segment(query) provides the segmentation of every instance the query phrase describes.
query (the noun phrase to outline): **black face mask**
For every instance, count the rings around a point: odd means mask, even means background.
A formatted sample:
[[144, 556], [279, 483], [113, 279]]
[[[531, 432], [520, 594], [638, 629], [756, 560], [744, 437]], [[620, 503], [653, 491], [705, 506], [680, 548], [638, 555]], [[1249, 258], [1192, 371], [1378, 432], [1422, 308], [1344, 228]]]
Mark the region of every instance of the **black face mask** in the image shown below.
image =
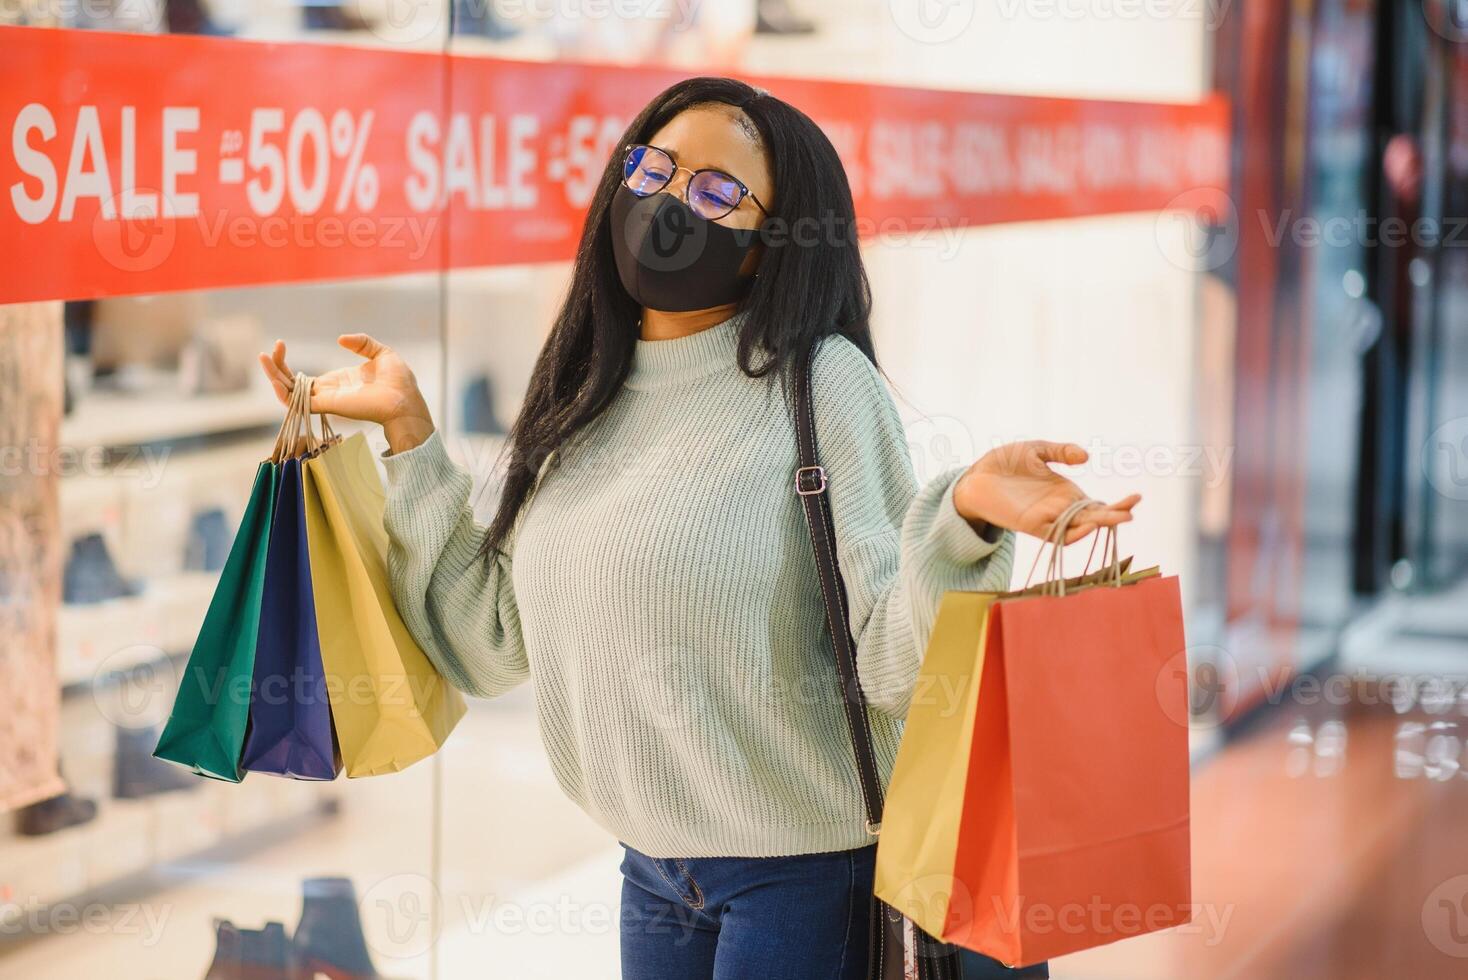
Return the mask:
[[698, 216], [679, 198], [664, 191], [640, 198], [624, 185], [617, 188], [610, 209], [612, 246], [620, 281], [633, 299], [646, 308], [670, 313], [704, 309], [737, 301], [748, 288], [750, 277], [740, 277], [739, 269], [759, 238], [758, 229], [733, 229]]

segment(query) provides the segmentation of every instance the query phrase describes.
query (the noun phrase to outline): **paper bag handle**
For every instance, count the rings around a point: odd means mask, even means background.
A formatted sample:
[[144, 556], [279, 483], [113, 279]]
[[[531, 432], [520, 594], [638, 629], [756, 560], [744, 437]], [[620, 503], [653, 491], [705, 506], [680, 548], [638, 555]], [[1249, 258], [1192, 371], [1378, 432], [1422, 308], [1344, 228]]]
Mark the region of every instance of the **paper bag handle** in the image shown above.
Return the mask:
[[315, 379], [302, 372], [297, 372], [291, 386], [285, 419], [277, 436], [270, 460], [278, 465], [289, 458], [317, 453], [325, 445], [337, 439], [323, 412], [321, 417], [322, 436], [318, 437], [312, 428], [310, 405], [311, 392]]
[[[1037, 552], [1026, 580], [1026, 589], [1030, 586], [1041, 555], [1048, 544], [1050, 550], [1046, 573], [1041, 594], [1061, 596], [1066, 595], [1066, 577], [1064, 571], [1064, 556], [1065, 538], [1076, 516], [1084, 510], [1094, 506], [1101, 506], [1103, 502], [1090, 498], [1082, 498], [1071, 503], [1054, 521], [1045, 542]], [[1119, 547], [1114, 527], [1107, 527], [1103, 547], [1103, 563], [1109, 554], [1113, 581], [1116, 586], [1121, 586], [1121, 564], [1119, 556]], [[1088, 573], [1095, 553], [1096, 542], [1094, 538], [1083, 575]]]

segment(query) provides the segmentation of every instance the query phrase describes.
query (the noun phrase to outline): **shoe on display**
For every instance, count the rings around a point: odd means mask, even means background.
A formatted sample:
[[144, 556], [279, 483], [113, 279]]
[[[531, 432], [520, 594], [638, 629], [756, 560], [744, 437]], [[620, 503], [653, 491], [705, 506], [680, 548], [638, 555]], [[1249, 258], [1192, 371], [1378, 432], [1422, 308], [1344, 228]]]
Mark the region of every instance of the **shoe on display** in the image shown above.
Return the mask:
[[351, 879], [343, 877], [321, 877], [304, 879], [302, 916], [295, 932], [293, 943], [296, 960], [306, 977], [328, 977], [332, 980], [386, 980], [373, 965], [362, 927], [358, 902]]
[[294, 962], [289, 941], [282, 922], [270, 922], [261, 930], [240, 929], [229, 920], [217, 919], [215, 923], [216, 931], [216, 953], [203, 980], [294, 980], [311, 975], [301, 973]]
[[756, 22], [755, 33], [767, 35], [804, 35], [814, 33], [817, 25], [812, 21], [796, 14], [791, 10], [787, 0], [758, 0], [756, 10]]
[[135, 596], [141, 592], [141, 586], [124, 578], [118, 571], [108, 549], [102, 533], [89, 533], [73, 541], [63, 575], [63, 601], [67, 604], [95, 604], [118, 598]]
[[74, 796], [69, 790], [61, 795], [18, 809], [16, 820], [16, 833], [30, 837], [43, 836], [88, 823], [96, 817], [98, 810], [96, 800]]
[[129, 729], [118, 726], [116, 730], [116, 747], [113, 770], [113, 796], [118, 799], [138, 799], [163, 793], [193, 789], [201, 784], [200, 778], [181, 768], [155, 758], [152, 753], [160, 733], [155, 729]]
[[95, 305], [94, 300], [67, 302], [63, 304], [64, 342], [64, 360], [63, 415], [70, 416], [91, 387], [93, 372], [91, 353], [92, 316]]
[[310, 4], [302, 6], [303, 24], [305, 28], [315, 30], [326, 30], [347, 32], [375, 30], [377, 26], [375, 22], [367, 20], [360, 12], [334, 4]]
[[492, 382], [487, 375], [481, 375], [467, 385], [464, 392], [462, 425], [465, 432], [494, 435], [502, 435], [507, 431], [495, 413]]
[[452, 31], [457, 36], [477, 36], [492, 40], [506, 40], [520, 34], [520, 29], [505, 22], [498, 17], [492, 3], [477, 3], [472, 0], [453, 0], [453, 14]]
[[220, 572], [224, 568], [232, 543], [232, 531], [222, 508], [211, 508], [196, 513], [192, 520], [184, 558], [184, 568], [189, 571]]
[[199, 0], [165, 0], [164, 7], [165, 21], [167, 32], [173, 34], [194, 34], [210, 36], [232, 36], [235, 31], [220, 26], [210, 16], [205, 5]]

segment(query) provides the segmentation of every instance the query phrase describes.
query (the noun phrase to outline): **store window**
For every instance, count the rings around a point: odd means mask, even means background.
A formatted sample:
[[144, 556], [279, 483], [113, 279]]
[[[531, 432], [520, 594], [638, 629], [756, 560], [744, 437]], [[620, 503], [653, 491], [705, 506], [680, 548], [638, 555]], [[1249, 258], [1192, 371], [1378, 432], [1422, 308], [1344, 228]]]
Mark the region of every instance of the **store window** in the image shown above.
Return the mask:
[[[25, 0], [9, 22], [62, 31], [15, 41], [15, 62], [47, 76], [23, 137], [55, 166], [54, 189], [36, 155], [7, 162], [33, 220], [5, 248], [91, 259], [82, 278], [70, 260], [30, 261], [31, 281], [8, 280], [0, 317], [0, 432], [7, 448], [37, 446], [37, 456], [0, 475], [0, 625], [7, 639], [0, 690], [31, 692], [0, 716], [0, 807], [17, 810], [13, 829], [0, 829], [0, 976], [224, 976], [239, 961], [270, 971], [292, 960], [334, 977], [614, 976], [619, 847], [559, 791], [541, 748], [529, 685], [493, 702], [475, 700], [441, 752], [389, 777], [310, 782], [251, 775], [239, 784], [199, 778], [152, 756], [284, 411], [255, 360], [282, 340], [291, 368], [314, 376], [355, 361], [336, 338], [363, 332], [396, 349], [413, 368], [454, 458], [474, 474], [476, 515], [492, 515], [505, 439], [560, 301], [591, 189], [631, 114], [672, 79], [701, 71], [757, 75], [818, 116], [847, 157], [859, 200], [875, 216], [864, 250], [879, 285], [877, 345], [895, 381], [920, 474], [932, 475], [998, 443], [1079, 417], [1092, 428], [1071, 435], [1120, 454], [1097, 490], [1129, 488], [1138, 477], [1105, 432], [1125, 427], [1176, 449], [1187, 444], [1192, 362], [1192, 268], [1170, 259], [1152, 211], [1214, 179], [1223, 112], [1203, 99], [1203, 37], [1191, 22], [1137, 34], [1118, 21], [1098, 26], [1109, 43], [1081, 44], [1063, 23], [1006, 24], [986, 5], [951, 37], [876, 0], [832, 11], [776, 0], [655, 5], [657, 16], [620, 17], [614, 4], [252, 2], [248, 0], [126, 0], [74, 5]], [[100, 192], [90, 142], [47, 144], [50, 126], [72, 135], [93, 124], [69, 71], [144, 79], [94, 116], [100, 155], [164, 208], [205, 182], [228, 206], [200, 205], [198, 236], [128, 238], [125, 223], [101, 221], [62, 243], [68, 194], [87, 215], [139, 202]], [[1138, 551], [1190, 564], [1192, 476], [1142, 474], [1166, 516], [1136, 537]], [[1110, 397], [1142, 372], [1170, 378], [1167, 412]], [[1104, 352], [1064, 370], [1035, 370], [1035, 357], [1077, 347]], [[1105, 191], [1074, 192], [1094, 154], [1104, 162]], [[379, 428], [333, 419], [337, 432], [387, 448]], [[1111, 340], [1144, 331], [1146, 364]], [[1102, 134], [1085, 155], [1069, 140], [1084, 122]], [[1039, 103], [976, 89], [1084, 96]], [[1001, 166], [1006, 138], [1023, 147], [1023, 169]], [[7, 127], [30, 105], [0, 93]], [[1169, 166], [1130, 166], [1151, 148]]]

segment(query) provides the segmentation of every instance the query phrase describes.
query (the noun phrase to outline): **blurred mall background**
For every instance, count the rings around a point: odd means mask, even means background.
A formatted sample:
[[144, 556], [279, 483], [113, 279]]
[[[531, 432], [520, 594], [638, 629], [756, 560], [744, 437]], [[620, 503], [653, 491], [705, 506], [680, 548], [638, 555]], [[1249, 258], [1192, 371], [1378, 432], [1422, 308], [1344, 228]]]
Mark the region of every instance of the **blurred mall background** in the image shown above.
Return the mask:
[[[901, 235], [868, 240], [878, 350], [910, 429], [919, 472], [962, 461], [1013, 437], [1071, 439], [1093, 451], [1083, 482], [1103, 498], [1137, 488], [1146, 497], [1123, 548], [1182, 577], [1193, 690], [1195, 923], [1055, 962], [1054, 976], [1090, 980], [1468, 977], [1468, 692], [1468, 87], [1468, 7], [1453, 0], [742, 0], [611, 4], [469, 0], [0, 0], [0, 23], [94, 31], [185, 33], [528, 60], [655, 64], [686, 72], [795, 76], [917, 88], [1159, 103], [1228, 99], [1228, 198], [1207, 207], [981, 224], [920, 245]], [[42, 689], [14, 670], [0, 689], [0, 774], [55, 733], [60, 776], [24, 791], [1, 782], [0, 915], [0, 977], [204, 977], [226, 919], [262, 947], [309, 916], [361, 918], [364, 955], [384, 977], [614, 978], [619, 848], [557, 791], [535, 733], [531, 690], [479, 703], [439, 756], [391, 778], [313, 785], [256, 777], [236, 786], [198, 780], [147, 758], [280, 409], [258, 379], [252, 354], [280, 336], [309, 374], [340, 364], [336, 334], [364, 330], [406, 352], [490, 507], [497, 451], [567, 277], [565, 261], [331, 281], [0, 305], [0, 431], [9, 445], [56, 438], [83, 462], [54, 481], [0, 474], [0, 640]], [[5, 242], [8, 269], [26, 244]]]

